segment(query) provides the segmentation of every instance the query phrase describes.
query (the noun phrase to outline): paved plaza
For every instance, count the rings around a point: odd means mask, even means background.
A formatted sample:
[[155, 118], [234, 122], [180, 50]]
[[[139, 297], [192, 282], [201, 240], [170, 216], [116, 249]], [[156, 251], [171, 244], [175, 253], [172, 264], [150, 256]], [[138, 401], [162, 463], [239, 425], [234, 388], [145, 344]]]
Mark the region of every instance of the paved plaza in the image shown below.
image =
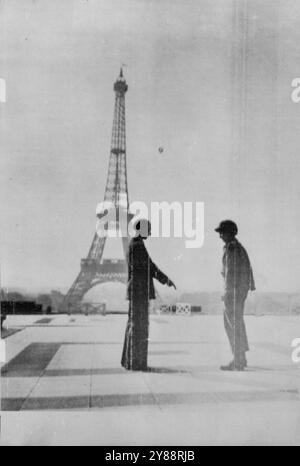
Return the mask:
[[300, 444], [300, 364], [293, 363], [291, 341], [300, 336], [299, 317], [247, 316], [246, 321], [251, 350], [248, 354], [248, 368], [243, 372], [221, 372], [218, 366], [229, 361], [231, 357], [223, 326], [222, 316], [194, 315], [190, 316], [152, 315], [150, 321], [149, 372], [127, 372], [120, 365], [127, 316], [109, 314], [89, 316], [10, 316], [5, 322], [4, 336], [6, 359], [1, 368], [1, 445], [44, 445], [200, 445], [223, 444]]

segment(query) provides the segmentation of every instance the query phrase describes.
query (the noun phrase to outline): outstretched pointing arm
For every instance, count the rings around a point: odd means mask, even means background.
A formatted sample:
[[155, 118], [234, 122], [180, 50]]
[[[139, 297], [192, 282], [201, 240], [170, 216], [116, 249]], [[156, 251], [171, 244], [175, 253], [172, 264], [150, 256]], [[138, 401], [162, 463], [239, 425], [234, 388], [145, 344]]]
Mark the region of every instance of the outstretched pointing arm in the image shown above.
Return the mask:
[[159, 281], [160, 283], [165, 284], [170, 287], [173, 286], [175, 290], [176, 288], [176, 287], [174, 283], [169, 279], [167, 275], [166, 275], [158, 268], [154, 262], [150, 259], [150, 270], [151, 276]]

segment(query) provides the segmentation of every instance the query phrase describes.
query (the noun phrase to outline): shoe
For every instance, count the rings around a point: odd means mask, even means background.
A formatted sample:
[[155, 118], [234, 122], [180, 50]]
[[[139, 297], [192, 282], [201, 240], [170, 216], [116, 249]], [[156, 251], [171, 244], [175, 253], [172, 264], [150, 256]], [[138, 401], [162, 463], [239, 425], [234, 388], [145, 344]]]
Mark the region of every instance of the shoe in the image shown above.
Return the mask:
[[225, 371], [233, 371], [234, 369], [234, 361], [231, 362], [227, 365], [222, 365], [220, 366], [220, 370]]
[[223, 371], [243, 371], [246, 366], [246, 364], [242, 363], [244, 364], [240, 363], [238, 364], [233, 361], [232, 361], [227, 365], [223, 365], [219, 368]]

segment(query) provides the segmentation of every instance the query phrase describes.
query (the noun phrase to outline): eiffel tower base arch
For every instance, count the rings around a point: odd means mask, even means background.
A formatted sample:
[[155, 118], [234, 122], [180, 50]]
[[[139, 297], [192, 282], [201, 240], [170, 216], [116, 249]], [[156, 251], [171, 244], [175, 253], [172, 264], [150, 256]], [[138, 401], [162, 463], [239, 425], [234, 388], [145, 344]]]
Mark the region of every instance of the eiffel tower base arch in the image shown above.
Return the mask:
[[105, 259], [102, 264], [97, 264], [97, 261], [90, 259], [83, 259], [81, 262], [81, 270], [66, 298], [63, 304], [62, 311], [71, 314], [84, 312], [82, 308], [82, 301], [84, 297], [91, 289], [100, 284], [111, 282], [121, 283], [125, 285], [127, 284], [127, 266], [125, 260], [119, 259]]

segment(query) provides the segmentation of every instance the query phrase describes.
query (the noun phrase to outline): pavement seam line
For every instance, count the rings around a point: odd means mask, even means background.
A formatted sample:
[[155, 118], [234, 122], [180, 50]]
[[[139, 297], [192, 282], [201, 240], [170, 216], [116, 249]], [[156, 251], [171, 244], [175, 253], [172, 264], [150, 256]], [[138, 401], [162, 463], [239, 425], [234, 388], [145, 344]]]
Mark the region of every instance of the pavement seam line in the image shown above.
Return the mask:
[[90, 386], [89, 397], [88, 408], [89, 410], [92, 409], [92, 377], [93, 369], [94, 351], [95, 351], [94, 347], [91, 347], [91, 351], [92, 351], [91, 355], [90, 370]]
[[157, 399], [155, 395], [151, 389], [151, 387], [148, 383], [146, 379], [146, 377], [144, 373], [142, 371], [142, 377], [151, 394], [155, 401], [155, 403], [158, 408], [161, 412], [163, 411], [161, 406], [159, 404]]
[[50, 363], [61, 347], [62, 346], [59, 346], [56, 351], [51, 360], [47, 365], [40, 373], [38, 377], [36, 382], [32, 388], [29, 392], [27, 396], [22, 403], [20, 407], [19, 411], [21, 411], [23, 407], [26, 402], [30, 397], [34, 390], [38, 384], [39, 382], [45, 374], [46, 370]]

